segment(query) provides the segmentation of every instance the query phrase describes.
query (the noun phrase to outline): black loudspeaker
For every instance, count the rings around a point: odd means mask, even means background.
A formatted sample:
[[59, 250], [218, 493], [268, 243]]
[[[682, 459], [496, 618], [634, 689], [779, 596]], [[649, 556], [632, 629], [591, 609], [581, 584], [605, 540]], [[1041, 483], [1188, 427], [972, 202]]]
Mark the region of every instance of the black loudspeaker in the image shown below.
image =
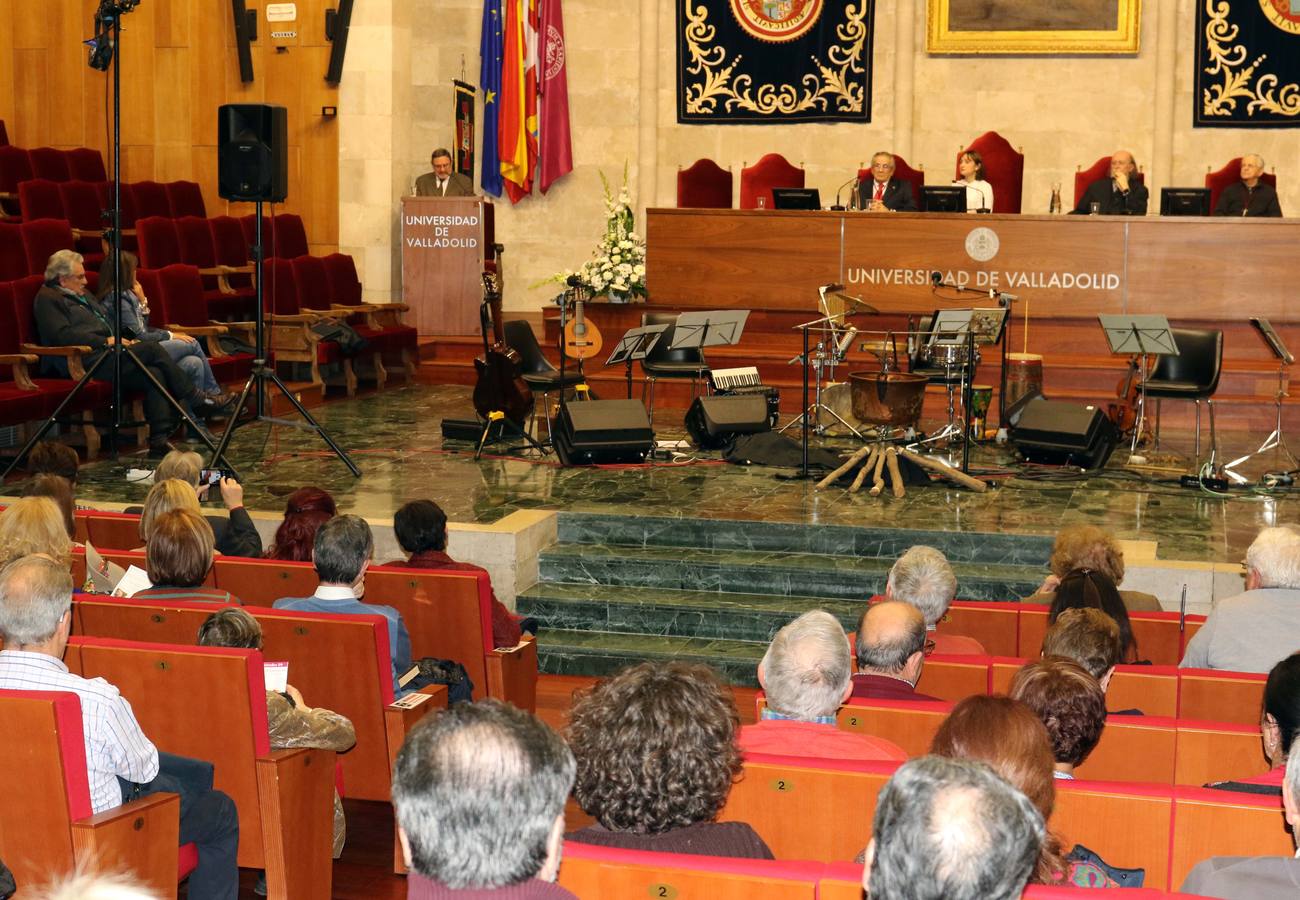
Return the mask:
[[1019, 411], [1018, 419], [1011, 424], [1009, 439], [1027, 460], [1041, 463], [1078, 466], [1089, 470], [1103, 467], [1119, 441], [1119, 431], [1098, 407], [1035, 397]]
[[719, 449], [730, 443], [736, 435], [749, 434], [770, 431], [766, 396], [761, 394], [726, 396], [701, 396], [696, 398], [686, 415], [685, 424], [693, 442], [701, 449]]
[[257, 39], [257, 10], [250, 11], [246, 9], [245, 0], [231, 0], [234, 31], [241, 82], [250, 84], [254, 79], [254, 73], [250, 42]]
[[562, 465], [581, 465], [644, 462], [654, 445], [654, 434], [644, 406], [639, 400], [596, 400], [571, 402], [564, 405], [555, 421], [553, 443]]
[[332, 43], [331, 51], [325, 80], [331, 84], [337, 84], [341, 79], [353, 7], [353, 0], [339, 0], [337, 11], [326, 10], [326, 25], [327, 37]]
[[227, 104], [218, 108], [218, 195], [227, 200], [281, 202], [287, 197], [288, 185], [287, 152], [287, 111], [285, 107], [266, 104]]

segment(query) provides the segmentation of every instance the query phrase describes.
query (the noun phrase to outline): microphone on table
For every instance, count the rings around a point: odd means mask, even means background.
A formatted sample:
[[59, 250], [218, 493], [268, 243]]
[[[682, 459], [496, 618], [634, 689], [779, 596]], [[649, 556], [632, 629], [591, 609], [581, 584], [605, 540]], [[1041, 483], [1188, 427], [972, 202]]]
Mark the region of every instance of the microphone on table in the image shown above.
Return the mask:
[[851, 184], [853, 185], [853, 195], [856, 196], [860, 181], [860, 177], [856, 175], [837, 188], [835, 203], [830, 209], [836, 211], [843, 211], [845, 208], [840, 199], [843, 188]]
[[582, 281], [580, 275], [574, 274], [567, 277], [566, 282], [567, 285], [574, 288], [582, 286]]
[[979, 192], [981, 199], [981, 203], [980, 208], [975, 212], [980, 213], [990, 213], [993, 211], [989, 208], [987, 194], [983, 188], [970, 183], [969, 187], [973, 187]]

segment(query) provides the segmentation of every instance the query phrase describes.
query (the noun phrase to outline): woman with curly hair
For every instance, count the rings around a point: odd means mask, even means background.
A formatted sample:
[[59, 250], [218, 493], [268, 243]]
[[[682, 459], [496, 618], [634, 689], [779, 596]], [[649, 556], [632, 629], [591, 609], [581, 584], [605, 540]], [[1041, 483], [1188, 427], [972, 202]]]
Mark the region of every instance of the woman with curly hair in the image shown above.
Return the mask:
[[320, 526], [337, 514], [335, 502], [329, 493], [319, 488], [307, 486], [294, 491], [288, 498], [283, 519], [277, 530], [272, 544], [265, 554], [266, 558], [289, 561], [311, 561], [316, 532]]
[[1013, 677], [1008, 693], [1011, 698], [1021, 701], [1036, 713], [1047, 729], [1055, 762], [1054, 778], [1073, 781], [1075, 768], [1082, 764], [1099, 742], [1106, 720], [1105, 696], [1098, 681], [1074, 661], [1061, 657], [1045, 657], [1021, 667]]
[[597, 824], [566, 835], [566, 840], [618, 848], [742, 858], [774, 858], [769, 848], [747, 823], [715, 821], [742, 766], [736, 742], [738, 719], [729, 691], [708, 666], [647, 662], [628, 668], [598, 683], [574, 701], [567, 737], [578, 764], [573, 794], [581, 808], [596, 819]]
[[[976, 695], [960, 701], [941, 725], [932, 741], [930, 752], [939, 756], [987, 763], [1005, 781], [1022, 792], [1041, 813], [1045, 822], [1051, 819], [1055, 798], [1054, 758], [1047, 729], [1033, 711], [1023, 703], [1005, 696]], [[1072, 860], [1065, 855], [1059, 836], [1048, 832], [1030, 883], [1092, 887], [1117, 886], [1102, 867], [1090, 862]]]
[[[1093, 525], [1071, 525], [1063, 528], [1057, 533], [1048, 565], [1050, 573], [1034, 595], [1023, 602], [1051, 604], [1058, 585], [1067, 574], [1077, 569], [1090, 569], [1102, 572], [1117, 586], [1123, 583], [1125, 571], [1123, 552], [1112, 533]], [[1131, 612], [1162, 611], [1159, 601], [1154, 595], [1140, 591], [1120, 590], [1119, 594], [1127, 610]]]

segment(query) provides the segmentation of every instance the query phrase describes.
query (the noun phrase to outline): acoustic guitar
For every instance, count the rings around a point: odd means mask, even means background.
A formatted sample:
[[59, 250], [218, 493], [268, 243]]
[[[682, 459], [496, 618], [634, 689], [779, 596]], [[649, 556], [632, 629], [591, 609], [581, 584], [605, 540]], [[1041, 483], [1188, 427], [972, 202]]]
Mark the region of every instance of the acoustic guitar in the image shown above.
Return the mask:
[[575, 308], [574, 317], [566, 324], [563, 338], [565, 354], [569, 357], [580, 361], [597, 355], [602, 347], [603, 338], [595, 323], [585, 320], [584, 309], [583, 288], [575, 286]]
[[483, 279], [485, 297], [480, 312], [481, 327], [485, 352], [474, 361], [477, 379], [473, 394], [474, 407], [480, 418], [487, 419], [490, 412], [499, 411], [515, 424], [522, 427], [532, 413], [535, 401], [531, 390], [520, 374], [520, 356], [504, 340], [501, 306], [502, 296], [496, 273], [484, 272]]

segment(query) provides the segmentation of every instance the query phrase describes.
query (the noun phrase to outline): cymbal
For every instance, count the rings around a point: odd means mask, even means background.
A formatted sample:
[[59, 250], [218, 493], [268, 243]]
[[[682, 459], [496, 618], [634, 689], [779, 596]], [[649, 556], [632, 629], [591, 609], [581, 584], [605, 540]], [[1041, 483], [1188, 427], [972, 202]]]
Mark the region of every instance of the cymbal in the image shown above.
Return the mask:
[[856, 307], [855, 312], [861, 312], [871, 314], [878, 314], [879, 310], [875, 307], [856, 297], [842, 293], [834, 293], [829, 296], [851, 304]]

